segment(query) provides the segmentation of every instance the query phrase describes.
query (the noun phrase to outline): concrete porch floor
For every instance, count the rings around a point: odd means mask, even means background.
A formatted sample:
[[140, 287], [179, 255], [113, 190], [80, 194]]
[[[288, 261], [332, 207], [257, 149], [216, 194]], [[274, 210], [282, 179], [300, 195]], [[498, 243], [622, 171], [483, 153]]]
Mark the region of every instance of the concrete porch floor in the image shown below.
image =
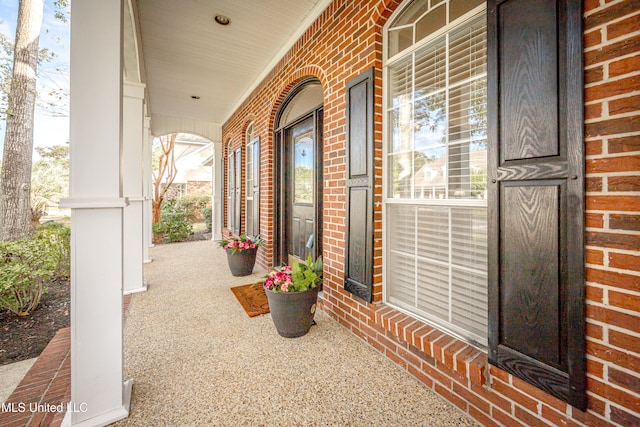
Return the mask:
[[[166, 425], [261, 426], [475, 426], [475, 422], [405, 372], [323, 312], [316, 312], [316, 325], [302, 338], [288, 339], [278, 336], [269, 314], [249, 319], [229, 288], [261, 280], [264, 271], [242, 278], [232, 277], [227, 266], [225, 253], [210, 241], [155, 246], [151, 251], [154, 262], [145, 266], [145, 277], [149, 285], [149, 291], [125, 298], [125, 379], [132, 378], [134, 382], [130, 416], [116, 424], [122, 426]], [[69, 327], [59, 332], [6, 402], [44, 402], [55, 404], [68, 401], [70, 396]], [[6, 413], [0, 415], [0, 426], [60, 425], [64, 413]]]
[[130, 417], [117, 424], [123, 426], [160, 425], [272, 426], [314, 425], [365, 426], [471, 426], [475, 423], [324, 313], [316, 313], [316, 323], [307, 335], [291, 340], [277, 335], [269, 314], [250, 319], [229, 289], [234, 286], [259, 281], [266, 272], [258, 271], [250, 276], [237, 278], [230, 275], [224, 252], [211, 240], [158, 246], [151, 249], [152, 263], [145, 265], [145, 278], [149, 285], [147, 292], [134, 295], [128, 313], [125, 329], [125, 379], [133, 378], [133, 392]]

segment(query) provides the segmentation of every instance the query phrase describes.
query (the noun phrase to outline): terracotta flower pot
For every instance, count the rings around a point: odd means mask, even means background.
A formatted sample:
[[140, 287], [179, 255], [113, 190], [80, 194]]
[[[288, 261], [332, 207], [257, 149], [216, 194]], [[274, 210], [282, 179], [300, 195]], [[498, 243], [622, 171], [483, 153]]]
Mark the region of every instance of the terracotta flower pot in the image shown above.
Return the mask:
[[228, 264], [233, 276], [244, 276], [252, 274], [255, 263], [257, 251], [257, 247], [253, 249], [245, 249], [232, 253], [232, 249], [226, 249]]
[[302, 336], [306, 334], [313, 323], [314, 314], [315, 315], [319, 286], [302, 292], [275, 292], [268, 289], [265, 289], [272, 318], [278, 333], [281, 337], [292, 338]]

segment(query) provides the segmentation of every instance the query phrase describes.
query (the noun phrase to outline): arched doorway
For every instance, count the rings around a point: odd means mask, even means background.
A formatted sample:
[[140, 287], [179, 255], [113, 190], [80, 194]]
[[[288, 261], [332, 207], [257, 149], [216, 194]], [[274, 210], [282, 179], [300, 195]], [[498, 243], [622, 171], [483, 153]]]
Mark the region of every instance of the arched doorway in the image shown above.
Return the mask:
[[309, 254], [315, 259], [322, 252], [322, 196], [323, 168], [322, 145], [323, 111], [323, 93], [321, 83], [316, 79], [309, 79], [300, 83], [290, 94], [276, 115], [275, 128], [276, 156], [274, 167], [276, 209], [274, 265], [289, 263], [291, 259], [306, 259]]

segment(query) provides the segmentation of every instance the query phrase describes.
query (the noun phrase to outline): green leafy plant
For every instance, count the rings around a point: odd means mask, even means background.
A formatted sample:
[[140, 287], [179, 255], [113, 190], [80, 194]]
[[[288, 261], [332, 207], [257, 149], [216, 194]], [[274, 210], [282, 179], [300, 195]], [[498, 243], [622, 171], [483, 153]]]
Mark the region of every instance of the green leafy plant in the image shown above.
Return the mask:
[[294, 286], [298, 291], [306, 290], [308, 289], [317, 287], [322, 281], [323, 264], [321, 255], [314, 262], [312, 259], [310, 253], [305, 262], [297, 262], [292, 264], [292, 278]]
[[273, 270], [266, 277], [264, 288], [277, 292], [299, 292], [314, 288], [320, 285], [322, 281], [323, 271], [323, 264], [321, 255], [314, 262], [309, 254], [305, 262], [296, 262], [291, 266], [283, 266], [281, 270]]
[[47, 292], [46, 283], [55, 278], [58, 262], [56, 250], [48, 238], [38, 237], [30, 239], [10, 242], [0, 242], [0, 306], [19, 316], [29, 315], [38, 305], [43, 294]]
[[41, 239], [46, 240], [49, 255], [55, 259], [56, 265], [55, 276], [60, 279], [68, 279], [70, 276], [70, 240], [71, 230], [67, 225], [56, 222], [50, 222], [42, 225], [37, 229], [36, 239]]
[[202, 212], [206, 227], [207, 231], [210, 232], [212, 231], [212, 207], [202, 208]]
[[185, 209], [178, 206], [175, 200], [171, 200], [164, 204], [161, 211], [161, 217], [160, 221], [152, 226], [152, 231], [162, 240], [168, 243], [186, 241], [193, 233], [193, 223], [187, 217], [187, 213]]
[[204, 217], [204, 210], [211, 202], [211, 196], [193, 195], [187, 194], [176, 199], [176, 207], [184, 209], [188, 220], [195, 221]]

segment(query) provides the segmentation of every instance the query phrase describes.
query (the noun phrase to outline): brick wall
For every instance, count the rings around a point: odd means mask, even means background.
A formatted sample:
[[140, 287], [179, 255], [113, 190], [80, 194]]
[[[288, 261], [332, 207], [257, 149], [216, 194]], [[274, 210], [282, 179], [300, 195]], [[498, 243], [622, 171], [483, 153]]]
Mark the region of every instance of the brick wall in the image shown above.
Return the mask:
[[585, 52], [585, 120], [587, 188], [586, 210], [587, 276], [587, 334], [589, 406], [594, 413], [621, 425], [640, 425], [640, 134], [640, 1], [610, 1], [586, 0], [585, 5], [584, 34]]
[[212, 181], [187, 181], [186, 186], [186, 194], [193, 195], [206, 196], [210, 196], [212, 193]]
[[[259, 253], [258, 263], [269, 267], [273, 258], [273, 162], [275, 151], [273, 133], [275, 115], [289, 91], [304, 77], [313, 76], [319, 79], [324, 89], [324, 223], [323, 251], [325, 270], [323, 310], [409, 373], [484, 425], [492, 426], [585, 425], [640, 425], [640, 158], [640, 3], [636, 0], [584, 0], [585, 117], [587, 188], [586, 216], [587, 252], [587, 327], [588, 411], [583, 413], [504, 372], [488, 365], [486, 353], [382, 303], [382, 118], [382, 27], [399, 2], [386, 0], [335, 0], [223, 127], [223, 142], [232, 141], [233, 149], [243, 146], [246, 126], [253, 120], [255, 134], [261, 138], [261, 233], [268, 243]], [[374, 304], [368, 304], [342, 290], [345, 231], [345, 82], [372, 66], [376, 67], [375, 152], [376, 182]]]

